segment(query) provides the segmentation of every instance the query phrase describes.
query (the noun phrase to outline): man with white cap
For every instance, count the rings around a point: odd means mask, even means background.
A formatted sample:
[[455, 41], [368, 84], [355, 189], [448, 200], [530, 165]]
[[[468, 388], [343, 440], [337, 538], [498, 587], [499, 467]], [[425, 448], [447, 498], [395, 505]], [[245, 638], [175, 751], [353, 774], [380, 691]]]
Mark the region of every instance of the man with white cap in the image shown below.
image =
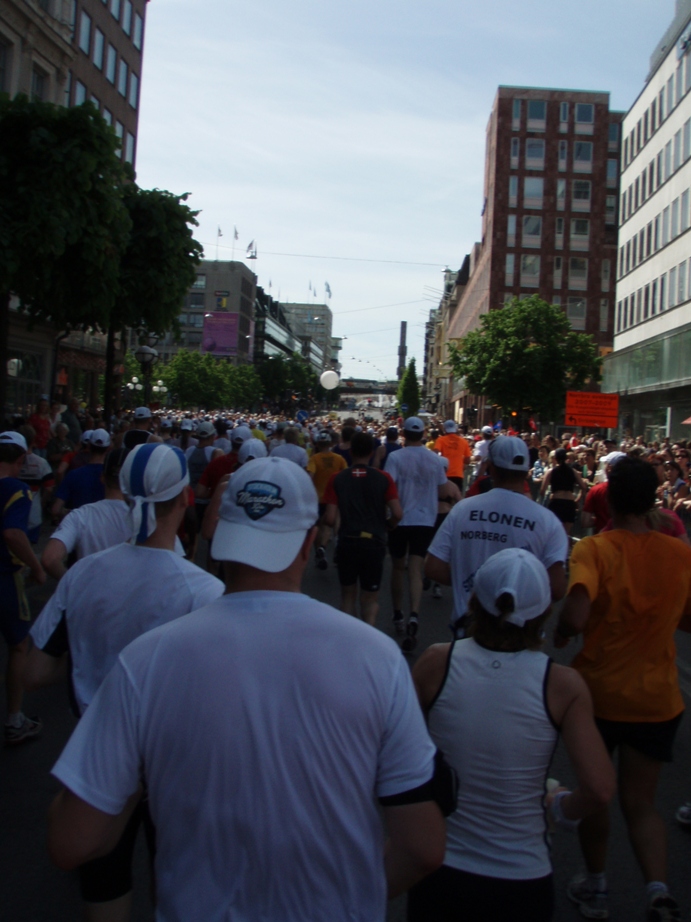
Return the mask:
[[489, 446], [494, 437], [494, 431], [491, 426], [487, 425], [482, 427], [481, 432], [481, 438], [475, 444], [472, 459], [476, 465], [476, 476], [482, 476], [485, 472], [487, 466]]
[[89, 444], [90, 454], [89, 462], [83, 466], [68, 472], [55, 492], [55, 498], [51, 511], [54, 516], [60, 516], [64, 508], [69, 509], [77, 509], [88, 503], [97, 502], [104, 498], [105, 491], [102, 479], [103, 466], [105, 457], [111, 444], [110, 436], [105, 429], [96, 429], [91, 432]]
[[146, 443], [151, 435], [152, 422], [153, 422], [151, 411], [148, 407], [144, 406], [135, 409], [132, 426], [125, 434], [123, 441], [123, 445], [128, 451], [133, 449], [136, 445]]
[[406, 555], [408, 559], [408, 572], [410, 612], [402, 647], [408, 653], [416, 647], [420, 603], [423, 589], [423, 568], [424, 558], [433, 536], [439, 498], [445, 495], [447, 480], [446, 472], [439, 456], [426, 449], [423, 440], [425, 428], [423, 421], [417, 417], [410, 417], [404, 421], [404, 449], [388, 455], [386, 470], [396, 484], [404, 515], [399, 526], [389, 534], [389, 549], [392, 559], [392, 592], [394, 612], [394, 628], [401, 634], [404, 629], [403, 599], [404, 594]]
[[[222, 582], [175, 553], [176, 535], [188, 504], [189, 477], [184, 456], [179, 449], [155, 443], [136, 446], [127, 456], [120, 473], [120, 486], [130, 508], [130, 541], [80, 559], [62, 578], [56, 591], [39, 616], [31, 633], [35, 645], [29, 656], [25, 673], [28, 688], [57, 682], [67, 671], [69, 657], [71, 687], [80, 717], [87, 713], [95, 694], [124, 647], [145, 632], [180, 617], [218, 598], [225, 591]], [[131, 854], [139, 824], [145, 817], [141, 810], [134, 814], [127, 829], [120, 826], [99, 861], [83, 866], [81, 877], [83, 898], [89, 905], [90, 919], [127, 919], [131, 900]]]
[[[443, 860], [444, 820], [433, 798], [448, 794], [413, 691], [409, 671], [391, 638], [299, 592], [315, 533], [317, 495], [307, 474], [289, 460], [268, 458], [250, 461], [232, 476], [222, 502], [212, 549], [214, 557], [226, 561], [227, 595], [194, 614], [139, 638], [122, 652], [52, 772], [67, 785], [51, 809], [50, 851], [60, 867], [69, 868], [104, 850], [125, 821], [143, 778], [159, 843], [156, 856], [157, 910], [160, 919], [273, 919], [290, 922], [327, 918], [335, 922], [384, 919], [387, 891], [394, 897]], [[385, 845], [382, 816], [390, 838]]]
[[31, 624], [31, 616], [24, 590], [22, 569], [29, 566], [33, 579], [40, 584], [45, 582], [46, 575], [31, 547], [27, 533], [32, 500], [29, 488], [18, 478], [27, 452], [26, 440], [20, 433], [13, 431], [0, 432], [0, 528], [3, 536], [0, 542], [0, 632], [8, 647], [8, 661], [6, 671], [6, 698], [7, 714], [4, 727], [4, 744], [18, 744], [39, 734], [42, 727], [42, 721], [25, 716], [22, 711], [24, 685], [22, 676], [29, 646], [28, 635]]
[[461, 630], [473, 587], [475, 573], [484, 561], [499, 551], [511, 547], [521, 548], [532, 552], [544, 565], [549, 575], [553, 600], [564, 597], [566, 589], [565, 563], [568, 550], [566, 534], [555, 514], [525, 496], [524, 483], [530, 467], [528, 448], [523, 440], [517, 437], [499, 436], [489, 443], [488, 468], [494, 484], [494, 490], [464, 500], [452, 509], [431, 543], [425, 565], [425, 575], [434, 581], [452, 586], [454, 598], [454, 621]]

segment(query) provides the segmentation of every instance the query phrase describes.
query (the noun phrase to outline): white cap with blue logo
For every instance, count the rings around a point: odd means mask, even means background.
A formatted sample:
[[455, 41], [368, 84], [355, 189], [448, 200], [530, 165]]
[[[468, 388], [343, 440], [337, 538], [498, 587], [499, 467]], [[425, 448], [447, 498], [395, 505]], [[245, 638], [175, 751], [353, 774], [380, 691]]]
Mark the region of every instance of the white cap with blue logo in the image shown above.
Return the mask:
[[219, 510], [219, 519], [214, 536], [211, 552], [215, 560], [227, 560], [245, 564], [267, 572], [276, 573], [286, 569], [295, 560], [310, 528], [316, 524], [318, 517], [318, 502], [316, 490], [308, 474], [298, 465], [284, 458], [268, 457], [248, 461], [231, 477]]
[[130, 508], [130, 518], [132, 529], [131, 543], [140, 543], [146, 540], [156, 529], [155, 503], [167, 501], [180, 494], [189, 481], [189, 474], [184, 453], [179, 449], [159, 442], [137, 445], [127, 456], [120, 472], [120, 488]]

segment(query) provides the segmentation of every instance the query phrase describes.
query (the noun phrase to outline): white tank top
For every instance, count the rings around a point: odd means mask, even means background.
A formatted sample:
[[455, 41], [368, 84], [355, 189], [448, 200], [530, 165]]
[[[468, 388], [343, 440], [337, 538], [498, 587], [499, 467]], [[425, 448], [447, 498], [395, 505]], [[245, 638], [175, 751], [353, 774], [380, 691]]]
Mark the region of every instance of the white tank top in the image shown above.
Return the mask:
[[448, 818], [445, 865], [476, 874], [514, 880], [536, 879], [552, 873], [543, 803], [545, 778], [559, 735], [546, 708], [545, 691], [551, 660], [543, 653], [534, 651], [502, 653], [482, 648], [471, 638], [455, 642], [451, 650], [447, 676], [427, 718], [432, 739], [457, 771], [459, 779], [457, 811]]

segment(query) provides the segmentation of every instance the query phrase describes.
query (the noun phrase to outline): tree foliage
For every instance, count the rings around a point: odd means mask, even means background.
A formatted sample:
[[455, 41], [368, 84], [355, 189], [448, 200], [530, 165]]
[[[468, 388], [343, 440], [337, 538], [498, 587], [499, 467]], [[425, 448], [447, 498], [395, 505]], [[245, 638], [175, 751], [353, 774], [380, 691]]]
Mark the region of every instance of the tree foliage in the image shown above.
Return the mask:
[[311, 397], [319, 399], [323, 396], [324, 391], [319, 384], [317, 376], [312, 367], [299, 354], [295, 353], [289, 357], [278, 355], [267, 357], [258, 366], [258, 373], [262, 383], [263, 397], [269, 402], [289, 407], [292, 403], [303, 401]]
[[535, 296], [520, 300], [516, 298], [502, 309], [490, 311], [481, 318], [479, 329], [472, 331], [457, 343], [449, 343], [450, 364], [457, 379], [465, 378], [465, 389], [474, 394], [483, 395], [504, 410], [520, 412], [527, 407], [547, 420], [556, 420], [564, 411], [566, 391], [582, 389], [588, 382], [599, 383], [601, 362], [596, 345], [591, 336], [573, 331], [562, 309]]
[[405, 405], [408, 409], [404, 412], [407, 417], [416, 416], [419, 411], [421, 402], [420, 391], [416, 372], [415, 359], [411, 358], [399, 384], [397, 395], [398, 404], [399, 408]]
[[159, 373], [169, 390], [176, 405], [187, 408], [200, 407], [209, 409], [225, 407], [239, 410], [250, 409], [260, 401], [262, 394], [262, 384], [254, 367], [249, 365], [235, 366], [224, 360], [215, 358], [210, 354], [202, 354], [196, 351], [179, 350]]

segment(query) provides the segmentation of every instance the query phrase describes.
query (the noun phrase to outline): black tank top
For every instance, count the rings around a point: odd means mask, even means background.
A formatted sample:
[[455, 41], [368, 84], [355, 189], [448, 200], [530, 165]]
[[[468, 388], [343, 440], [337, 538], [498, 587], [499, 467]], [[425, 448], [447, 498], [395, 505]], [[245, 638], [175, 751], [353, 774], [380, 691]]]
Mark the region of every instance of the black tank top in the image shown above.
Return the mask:
[[576, 483], [576, 477], [574, 471], [565, 464], [561, 464], [552, 469], [550, 484], [553, 494], [560, 491], [572, 492]]

